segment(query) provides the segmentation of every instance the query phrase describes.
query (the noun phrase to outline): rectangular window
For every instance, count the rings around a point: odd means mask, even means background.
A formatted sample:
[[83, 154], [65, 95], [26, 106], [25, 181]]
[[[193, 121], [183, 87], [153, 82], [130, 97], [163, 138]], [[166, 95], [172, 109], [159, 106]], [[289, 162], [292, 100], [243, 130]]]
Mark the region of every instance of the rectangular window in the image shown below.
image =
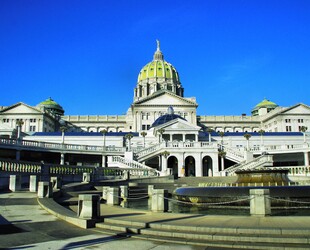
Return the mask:
[[292, 130], [291, 126], [286, 126], [286, 132], [291, 132]]
[[9, 119], [3, 119], [3, 123], [9, 123]]
[[291, 119], [285, 119], [286, 124], [287, 123], [290, 123], [291, 121]]
[[303, 119], [298, 119], [298, 123], [303, 123]]

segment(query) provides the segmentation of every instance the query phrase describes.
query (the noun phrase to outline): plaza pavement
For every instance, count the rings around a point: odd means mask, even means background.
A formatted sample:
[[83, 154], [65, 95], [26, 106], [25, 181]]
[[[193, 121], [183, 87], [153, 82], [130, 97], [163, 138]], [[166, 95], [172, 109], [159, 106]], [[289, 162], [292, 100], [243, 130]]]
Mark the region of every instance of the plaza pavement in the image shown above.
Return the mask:
[[135, 238], [104, 233], [99, 229], [83, 229], [61, 220], [54, 216], [48, 213], [42, 208], [38, 204], [35, 193], [25, 192], [16, 192], [12, 193], [0, 193], [0, 249], [38, 249], [42, 250], [47, 249], [112, 249], [143, 250], [152, 249], [157, 250], [174, 249], [187, 250], [191, 249], [195, 250], [208, 249], [220, 249], [218, 248], [210, 248], [172, 243], [163, 241], [143, 240]]
[[[305, 249], [309, 246], [310, 230], [310, 217], [306, 216], [275, 216], [265, 217], [243, 216], [219, 216], [184, 214], [160, 213], [131, 209], [127, 209], [116, 206], [101, 205], [101, 215], [105, 218], [105, 222], [101, 228], [85, 229], [77, 227], [59, 219], [54, 215], [47, 213], [38, 203], [35, 193], [25, 192], [16, 192], [12, 193], [0, 193], [0, 249], [7, 249], [120, 249], [129, 249], [140, 250], [152, 249], [156, 250], [165, 249], [229, 249], [231, 248], [210, 247], [194, 245], [195, 241], [191, 241], [184, 239], [184, 243], [166, 240], [163, 236], [160, 242], [146, 236], [146, 240], [142, 240], [140, 236], [127, 236], [123, 234], [107, 232], [106, 227], [104, 230], [104, 224], [110, 222], [137, 225], [141, 224], [150, 225], [156, 225], [162, 229], [169, 229], [163, 233], [168, 235], [173, 233], [182, 227], [187, 227], [193, 230], [204, 227], [215, 228], [224, 231], [229, 229], [233, 229], [240, 232], [250, 230], [255, 233], [260, 234], [263, 229], [266, 235], [268, 235], [268, 231], [286, 235], [299, 235], [309, 242]], [[51, 199], [40, 199], [40, 201], [45, 201], [45, 205], [52, 209], [59, 205]], [[286, 250], [285, 243], [278, 245]]]

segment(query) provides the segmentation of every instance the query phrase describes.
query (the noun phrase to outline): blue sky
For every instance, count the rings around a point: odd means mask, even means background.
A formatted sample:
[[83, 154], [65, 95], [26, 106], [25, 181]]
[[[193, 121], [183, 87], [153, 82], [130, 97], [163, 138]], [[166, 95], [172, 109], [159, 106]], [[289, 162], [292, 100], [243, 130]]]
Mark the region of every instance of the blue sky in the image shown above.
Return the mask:
[[251, 109], [265, 97], [281, 106], [290, 106], [301, 102], [310, 105], [310, 1], [306, 0], [228, 0], [155, 1], [103, 0], [52, 0], [0, 0], [0, 79], [1, 93], [0, 106], [8, 106], [20, 101], [33, 106], [50, 97], [62, 105], [68, 115], [105, 115], [125, 114], [133, 100], [133, 92], [140, 69], [151, 60], [156, 49], [156, 39], [160, 40], [165, 60], [173, 64], [179, 73], [186, 97], [195, 96], [199, 105], [197, 113], [201, 115], [239, 115], [243, 113], [250, 114]]

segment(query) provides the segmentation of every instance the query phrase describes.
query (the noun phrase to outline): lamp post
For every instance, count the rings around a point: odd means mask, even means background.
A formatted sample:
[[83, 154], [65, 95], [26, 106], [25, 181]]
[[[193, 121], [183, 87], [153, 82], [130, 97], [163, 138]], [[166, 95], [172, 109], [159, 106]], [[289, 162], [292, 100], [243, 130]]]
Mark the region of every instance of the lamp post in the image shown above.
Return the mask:
[[226, 155], [226, 152], [222, 150], [221, 151], [220, 150], [218, 154], [221, 158], [221, 170], [220, 171], [224, 170], [224, 159]]
[[306, 143], [306, 133], [304, 132], [306, 132], [308, 128], [306, 126], [302, 126], [300, 130], [303, 134], [304, 143]]
[[106, 135], [108, 131], [105, 129], [104, 129], [100, 131], [102, 133], [103, 137], [103, 150], [105, 150], [106, 144]]
[[251, 135], [247, 133], [245, 134], [244, 135], [244, 136], [247, 141], [247, 151], [249, 151], [249, 140], [251, 137]]
[[131, 149], [131, 140], [133, 136], [131, 133], [129, 133], [125, 135], [125, 137], [128, 141], [128, 150], [130, 153]]
[[223, 138], [225, 134], [222, 130], [221, 132], [218, 132], [218, 134], [221, 138], [221, 150], [223, 147]]
[[24, 123], [23, 120], [18, 120], [16, 123], [18, 127], [18, 132], [17, 139], [20, 140], [21, 134], [21, 130]]
[[260, 145], [261, 143], [260, 147], [262, 152], [264, 148], [262, 147], [264, 147], [263, 144], [263, 136], [265, 132], [265, 130], [261, 129], [257, 132], [260, 134]]
[[161, 170], [165, 172], [167, 171], [167, 159], [170, 154], [168, 151], [163, 151], [161, 154], [162, 158], [163, 156], [161, 163], [162, 161], [162, 168]]
[[66, 127], [65, 126], [61, 126], [60, 129], [60, 130], [62, 134], [62, 144], [64, 144], [65, 136]]
[[143, 138], [143, 146], [145, 149], [145, 136], [148, 134], [144, 131], [140, 133]]

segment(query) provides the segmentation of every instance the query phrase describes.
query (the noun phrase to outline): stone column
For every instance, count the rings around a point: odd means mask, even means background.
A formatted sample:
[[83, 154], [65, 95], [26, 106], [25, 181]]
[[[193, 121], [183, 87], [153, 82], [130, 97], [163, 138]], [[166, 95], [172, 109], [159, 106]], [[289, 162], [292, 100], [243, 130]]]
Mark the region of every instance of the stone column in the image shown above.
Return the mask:
[[166, 212], [168, 209], [168, 200], [164, 198], [167, 197], [167, 190], [161, 189], [154, 189], [152, 195], [152, 203], [151, 208], [152, 212]]
[[308, 152], [304, 152], [304, 164], [305, 166], [309, 166], [309, 157]]
[[87, 219], [91, 219], [100, 217], [100, 196], [95, 194], [85, 194], [83, 195], [79, 195], [78, 205], [78, 209], [77, 214], [79, 218]]
[[104, 155], [102, 155], [102, 167], [106, 167], [106, 158], [108, 158]]
[[120, 202], [118, 201], [120, 200], [119, 193], [119, 188], [117, 187], [110, 187], [108, 188], [107, 197], [107, 204], [110, 205], [119, 205]]
[[271, 213], [271, 207], [270, 200], [269, 189], [250, 189], [250, 214], [253, 216], [263, 216], [270, 215]]
[[128, 186], [120, 186], [120, 194], [121, 198], [125, 201], [127, 201], [129, 193], [128, 188]]
[[60, 165], [64, 165], [65, 161], [65, 154], [63, 153], [61, 153], [60, 161]]
[[52, 196], [53, 191], [52, 190], [52, 183], [50, 182], [43, 181], [45, 182], [39, 182], [38, 185], [38, 198], [51, 198]]
[[30, 175], [29, 187], [29, 191], [32, 192], [37, 192], [37, 191], [38, 187], [37, 189], [38, 183], [38, 179], [36, 175]]
[[111, 188], [107, 186], [103, 186], [102, 191], [102, 197], [104, 200], [108, 200], [107, 199], [108, 194], [107, 196], [108, 193], [108, 189]]
[[148, 194], [149, 198], [152, 197], [154, 188], [154, 185], [148, 185]]
[[10, 175], [9, 189], [13, 192], [21, 190], [21, 176], [19, 175]]
[[50, 181], [52, 184], [52, 188], [55, 189], [60, 189], [61, 187], [61, 181], [60, 177], [56, 176], [52, 176], [50, 179]]
[[91, 181], [91, 177], [90, 173], [83, 173], [83, 175], [82, 179], [83, 177], [82, 182], [85, 183], [89, 183]]
[[201, 153], [200, 153], [198, 154], [197, 155], [197, 159], [195, 156], [195, 176], [197, 177], [201, 177], [203, 176], [202, 165], [202, 160]]

